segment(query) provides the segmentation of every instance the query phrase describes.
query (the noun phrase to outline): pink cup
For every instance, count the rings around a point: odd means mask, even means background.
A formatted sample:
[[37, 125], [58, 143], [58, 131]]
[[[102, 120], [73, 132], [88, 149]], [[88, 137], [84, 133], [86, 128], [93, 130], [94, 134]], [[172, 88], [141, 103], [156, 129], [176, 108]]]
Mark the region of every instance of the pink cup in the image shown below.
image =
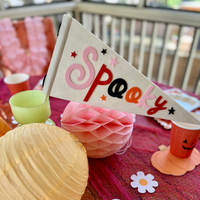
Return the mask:
[[170, 146], [170, 152], [175, 156], [181, 158], [186, 158], [190, 156], [194, 148], [195, 147], [200, 135], [200, 125], [191, 124], [179, 122], [176, 122], [172, 121], [171, 135]]
[[20, 73], [15, 73], [17, 74], [13, 74], [4, 78], [4, 83], [6, 83], [12, 95], [13, 95], [17, 93], [23, 91], [28, 90], [30, 89], [29, 82], [29, 76], [28, 74]]

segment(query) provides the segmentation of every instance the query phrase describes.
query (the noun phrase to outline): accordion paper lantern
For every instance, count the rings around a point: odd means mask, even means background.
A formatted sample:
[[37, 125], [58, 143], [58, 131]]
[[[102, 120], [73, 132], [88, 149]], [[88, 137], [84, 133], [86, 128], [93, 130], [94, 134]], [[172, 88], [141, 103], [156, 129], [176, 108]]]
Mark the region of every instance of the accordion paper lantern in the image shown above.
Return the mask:
[[9, 126], [6, 122], [7, 121], [4, 121], [0, 116], [0, 137], [4, 135], [9, 131], [11, 130]]
[[87, 151], [88, 157], [99, 158], [109, 156], [117, 152], [122, 148], [127, 145], [130, 141], [133, 127], [133, 123], [135, 122], [135, 115], [133, 114], [107, 109], [88, 105], [72, 102], [70, 102], [66, 107], [63, 113], [61, 121], [62, 128], [69, 131], [75, 135], [84, 145]]
[[3, 200], [13, 199], [22, 200], [40, 200], [44, 199], [61, 200], [80, 200], [83, 193], [84, 193], [88, 179], [88, 166], [87, 155], [85, 149], [75, 136], [68, 132], [58, 127], [41, 123], [35, 124], [24, 125], [8, 132], [5, 136], [0, 138], [0, 199]]

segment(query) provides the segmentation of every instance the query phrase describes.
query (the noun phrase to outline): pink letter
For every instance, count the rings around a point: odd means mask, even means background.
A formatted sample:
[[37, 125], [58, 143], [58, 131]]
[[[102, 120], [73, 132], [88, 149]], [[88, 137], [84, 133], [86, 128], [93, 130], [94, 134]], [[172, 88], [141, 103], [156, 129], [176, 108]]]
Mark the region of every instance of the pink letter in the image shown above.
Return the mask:
[[65, 74], [65, 79], [67, 83], [71, 88], [76, 89], [83, 89], [90, 85], [94, 78], [95, 74], [95, 72], [93, 66], [89, 60], [88, 58], [88, 54], [91, 53], [92, 53], [93, 57], [91, 58], [95, 61], [97, 61], [97, 52], [93, 47], [89, 46], [90, 47], [85, 48], [82, 55], [83, 59], [89, 70], [89, 76], [88, 80], [84, 83], [80, 85], [75, 84], [71, 81], [70, 76], [71, 72], [76, 69], [78, 69], [80, 72], [80, 76], [76, 79], [79, 81], [81, 81], [85, 76], [85, 71], [83, 67], [79, 64], [73, 64], [68, 67]]
[[142, 106], [148, 109], [151, 107], [147, 105], [146, 104], [146, 100], [155, 98], [155, 95], [150, 95], [149, 97], [149, 95], [153, 89], [154, 87], [152, 84], [147, 90], [139, 101], [137, 105], [135, 106], [140, 107]]

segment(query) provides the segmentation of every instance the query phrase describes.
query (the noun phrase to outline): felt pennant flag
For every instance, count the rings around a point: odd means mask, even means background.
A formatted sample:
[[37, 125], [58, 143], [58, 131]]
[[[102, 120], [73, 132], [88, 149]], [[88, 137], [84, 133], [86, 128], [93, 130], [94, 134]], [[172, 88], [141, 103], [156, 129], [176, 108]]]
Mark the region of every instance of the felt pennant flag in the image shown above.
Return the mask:
[[198, 124], [200, 123], [198, 120], [183, 108], [152, 82], [114, 51], [74, 19], [64, 14], [61, 27], [45, 82], [43, 91], [47, 96], [51, 96], [72, 101], [91, 105], [106, 108], [153, 117]]

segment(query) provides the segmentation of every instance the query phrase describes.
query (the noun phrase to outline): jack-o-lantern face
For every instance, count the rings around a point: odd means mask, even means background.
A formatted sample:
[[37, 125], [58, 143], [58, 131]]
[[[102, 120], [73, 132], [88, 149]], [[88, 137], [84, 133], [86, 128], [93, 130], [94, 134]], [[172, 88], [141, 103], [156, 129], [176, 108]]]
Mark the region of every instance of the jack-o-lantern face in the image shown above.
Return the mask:
[[188, 144], [187, 139], [183, 141], [183, 145], [182, 146], [184, 150], [192, 150], [195, 146], [193, 142], [190, 144]]

